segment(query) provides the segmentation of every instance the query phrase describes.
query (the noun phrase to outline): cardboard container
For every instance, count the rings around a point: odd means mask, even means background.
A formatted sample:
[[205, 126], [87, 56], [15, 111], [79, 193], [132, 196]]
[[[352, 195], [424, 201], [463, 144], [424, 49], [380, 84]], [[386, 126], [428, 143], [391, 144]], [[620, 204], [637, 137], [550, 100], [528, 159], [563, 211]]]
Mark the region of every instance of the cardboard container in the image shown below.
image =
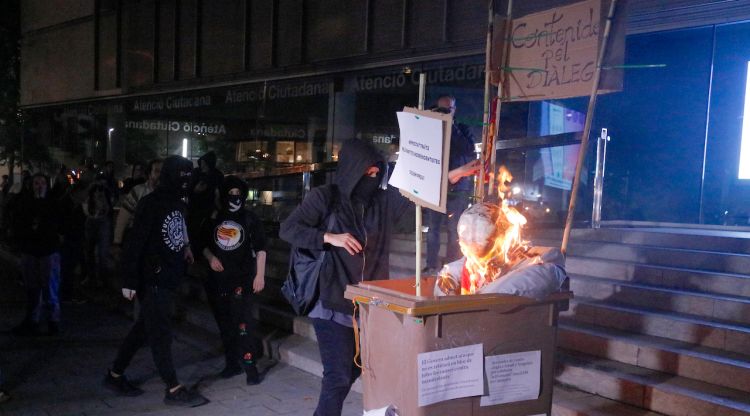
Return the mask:
[[[472, 416], [485, 415], [522, 416], [550, 414], [554, 376], [557, 321], [557, 303], [572, 298], [571, 292], [557, 293], [541, 302], [519, 296], [494, 294], [483, 295], [434, 297], [415, 295], [414, 280], [365, 281], [355, 286], [348, 286], [344, 296], [358, 303], [360, 318], [360, 336], [364, 405], [366, 410], [395, 405], [402, 416]], [[480, 397], [458, 398], [420, 407], [418, 403], [418, 354], [469, 345], [482, 343], [484, 356], [540, 350], [541, 354], [541, 385], [539, 398], [534, 400], [480, 407]], [[422, 288], [431, 293], [435, 278], [423, 279]]]

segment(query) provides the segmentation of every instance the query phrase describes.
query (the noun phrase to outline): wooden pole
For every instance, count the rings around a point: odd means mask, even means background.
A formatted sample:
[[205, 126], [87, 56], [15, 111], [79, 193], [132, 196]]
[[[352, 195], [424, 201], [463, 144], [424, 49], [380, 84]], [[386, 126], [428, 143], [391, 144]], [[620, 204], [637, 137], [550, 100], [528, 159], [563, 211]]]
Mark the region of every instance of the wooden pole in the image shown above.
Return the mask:
[[598, 91], [602, 65], [607, 48], [607, 44], [616, 7], [617, 0], [611, 0], [610, 6], [598, 55], [592, 85], [592, 90], [589, 101], [578, 158], [570, 199], [568, 212], [561, 246], [561, 250], [564, 256], [566, 254], [569, 238], [574, 216], [578, 191], [580, 184], [580, 176], [585, 162], [590, 132], [593, 120]]
[[493, 136], [493, 141], [490, 167], [491, 171], [490, 176], [491, 183], [488, 191], [488, 195], [494, 195], [496, 188], [494, 179], [497, 165], [495, 144], [499, 138], [500, 128], [500, 118], [502, 101], [503, 87], [503, 83], [509, 70], [509, 55], [511, 41], [510, 39], [512, 32], [512, 14], [513, 0], [508, 0], [506, 15], [506, 22], [503, 35], [504, 43], [505, 47], [503, 52], [502, 61], [503, 68], [502, 71], [502, 76], [498, 84], [497, 95], [497, 104], [495, 110], [495, 130]]
[[[415, 213], [415, 232], [416, 254], [416, 263], [415, 282], [416, 296], [421, 296], [421, 269], [422, 247], [422, 207], [418, 204], [416, 204]], [[420, 73], [419, 80], [419, 93], [418, 110], [424, 110], [426, 82], [426, 73]]]
[[[486, 43], [485, 61], [484, 107], [483, 118], [482, 141], [482, 156], [488, 148], [488, 143], [490, 111], [490, 98], [491, 58], [491, 48], [494, 26], [493, 27], [494, 17], [494, 10], [493, 6], [494, 0], [488, 0], [488, 19]], [[476, 183], [474, 195], [480, 200], [484, 198], [485, 176], [485, 169], [484, 156], [481, 159], [479, 180]]]

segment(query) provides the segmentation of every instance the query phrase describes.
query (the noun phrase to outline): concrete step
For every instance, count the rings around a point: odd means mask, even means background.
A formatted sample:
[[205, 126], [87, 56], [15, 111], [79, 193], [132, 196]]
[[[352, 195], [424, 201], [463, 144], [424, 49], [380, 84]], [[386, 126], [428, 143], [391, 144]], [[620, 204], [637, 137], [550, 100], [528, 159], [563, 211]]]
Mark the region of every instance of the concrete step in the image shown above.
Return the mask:
[[[295, 334], [292, 334], [286, 337], [280, 338], [272, 342], [272, 350], [278, 354], [278, 359], [283, 362], [319, 377], [323, 376], [323, 367], [321, 361], [317, 342], [303, 336]], [[362, 383], [360, 378], [352, 385], [352, 390], [362, 394]]]
[[676, 267], [645, 264], [638, 264], [622, 261], [575, 256], [569, 256], [566, 260], [566, 271], [571, 274], [576, 274], [620, 280], [679, 289], [727, 294], [750, 297], [750, 276], [744, 274], [713, 272], [682, 267]]
[[[620, 243], [636, 245], [650, 245], [664, 247], [750, 254], [750, 232], [701, 229], [651, 228], [607, 228], [593, 229], [571, 229], [571, 239], [575, 241], [592, 241], [614, 243]], [[562, 229], [541, 229], [537, 230], [529, 230], [528, 234], [531, 239], [540, 238], [560, 242], [562, 237]]]
[[633, 333], [655, 336], [742, 354], [747, 352], [747, 347], [750, 343], [750, 326], [687, 314], [663, 311], [651, 308], [637, 307], [577, 297], [571, 301], [569, 310], [561, 313], [561, 322], [578, 322], [616, 329]]
[[[652, 265], [695, 269], [715, 272], [744, 274], [750, 269], [750, 254], [741, 254], [716, 251], [710, 251], [661, 247], [652, 245], [640, 245], [574, 241], [569, 245], [568, 256], [573, 257], [580, 256], [588, 258], [596, 258]], [[534, 244], [543, 245], [554, 245], [555, 242], [547, 240], [536, 240]]]
[[746, 416], [750, 411], [750, 396], [745, 392], [635, 366], [588, 355], [573, 353], [561, 350], [558, 354], [559, 372], [557, 378], [558, 382], [623, 403], [672, 416], [690, 415], [695, 416]]
[[702, 381], [734, 389], [750, 392], [750, 356], [720, 350], [672, 340], [665, 338], [631, 333], [594, 325], [570, 322], [560, 324], [558, 344], [561, 348], [640, 367]]
[[741, 324], [750, 324], [750, 298], [740, 296], [676, 289], [611, 279], [577, 275], [571, 275], [571, 289], [577, 296], [620, 304], [657, 309], [667, 311], [689, 314]]
[[614, 401], [597, 395], [585, 392], [569, 387], [560, 385], [556, 385], [553, 391], [552, 416], [660, 416], [660, 414]]

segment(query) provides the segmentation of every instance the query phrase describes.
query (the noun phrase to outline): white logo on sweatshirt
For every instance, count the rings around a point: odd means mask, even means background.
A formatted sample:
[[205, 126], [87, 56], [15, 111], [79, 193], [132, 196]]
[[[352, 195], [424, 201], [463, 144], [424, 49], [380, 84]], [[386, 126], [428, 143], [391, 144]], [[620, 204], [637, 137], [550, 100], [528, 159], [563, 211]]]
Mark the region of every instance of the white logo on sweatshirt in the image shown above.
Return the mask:
[[166, 246], [173, 251], [178, 252], [184, 248], [186, 244], [185, 234], [186, 230], [184, 217], [180, 211], [176, 210], [167, 215], [162, 225], [161, 230], [163, 240]]
[[215, 228], [215, 235], [214, 240], [218, 248], [219, 248], [225, 251], [232, 251], [239, 247], [244, 241], [244, 228], [234, 221], [228, 220], [229, 221], [224, 221]]

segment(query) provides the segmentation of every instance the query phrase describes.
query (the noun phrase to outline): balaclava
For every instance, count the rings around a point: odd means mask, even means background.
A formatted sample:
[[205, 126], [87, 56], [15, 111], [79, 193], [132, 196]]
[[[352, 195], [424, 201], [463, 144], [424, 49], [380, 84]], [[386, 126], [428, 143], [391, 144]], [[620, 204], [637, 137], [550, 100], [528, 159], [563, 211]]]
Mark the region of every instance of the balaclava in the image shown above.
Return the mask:
[[[239, 177], [231, 175], [224, 178], [220, 190], [222, 208], [231, 213], [239, 212], [243, 207], [248, 194], [248, 186], [246, 182]], [[240, 190], [240, 195], [229, 195], [229, 190], [236, 188]]]
[[175, 155], [170, 155], [163, 161], [159, 183], [159, 188], [185, 196], [188, 192], [188, 187], [190, 180], [191, 173], [193, 165], [190, 161], [183, 157]]
[[378, 162], [376, 165], [379, 169], [378, 173], [374, 178], [367, 175], [362, 176], [355, 186], [352, 192], [352, 197], [353, 199], [363, 203], [368, 203], [372, 199], [381, 183], [384, 172], [384, 167], [382, 163]]

